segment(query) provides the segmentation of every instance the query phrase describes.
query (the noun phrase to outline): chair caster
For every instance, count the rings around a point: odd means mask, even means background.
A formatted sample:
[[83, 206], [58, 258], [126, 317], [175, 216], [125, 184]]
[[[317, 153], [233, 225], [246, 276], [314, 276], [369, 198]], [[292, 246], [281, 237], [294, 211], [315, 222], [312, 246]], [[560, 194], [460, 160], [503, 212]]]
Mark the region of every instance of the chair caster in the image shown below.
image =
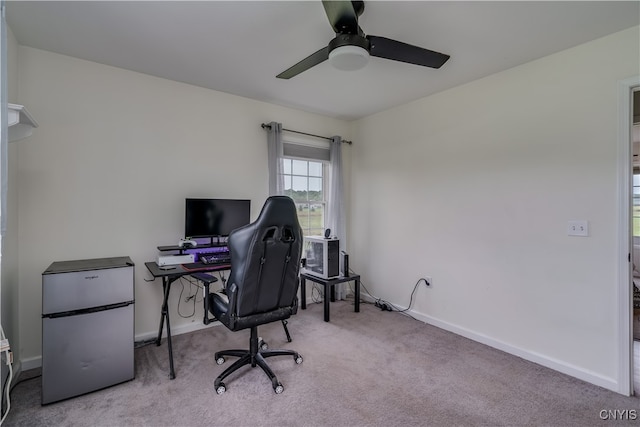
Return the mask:
[[219, 396], [220, 395], [226, 392], [226, 387], [224, 383], [219, 383], [221, 384], [216, 387], [216, 392]]
[[274, 391], [276, 394], [280, 394], [283, 393], [284, 389], [283, 385], [279, 383], [274, 387]]
[[260, 337], [259, 339], [258, 346], [260, 349], [261, 350], [265, 351], [268, 350], [268, 344]]
[[223, 357], [218, 357], [216, 360], [216, 364], [218, 365], [222, 365], [225, 361], [225, 358]]
[[297, 357], [295, 357], [295, 363], [298, 364], [302, 364], [303, 360], [303, 359], [301, 355], [297, 355]]

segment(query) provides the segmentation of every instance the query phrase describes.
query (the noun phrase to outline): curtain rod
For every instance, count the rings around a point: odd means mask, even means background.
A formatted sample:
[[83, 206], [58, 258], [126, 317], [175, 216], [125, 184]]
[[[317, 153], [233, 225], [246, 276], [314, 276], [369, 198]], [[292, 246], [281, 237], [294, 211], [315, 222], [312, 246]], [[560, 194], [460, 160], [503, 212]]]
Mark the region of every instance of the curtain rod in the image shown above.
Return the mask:
[[[332, 140], [332, 138], [322, 136], [304, 132], [287, 129], [284, 128], [281, 130], [285, 131], [304, 135], [319, 138], [328, 140]], [[270, 129], [271, 125], [263, 123], [262, 122], [261, 127], [264, 129]], [[344, 140], [342, 140], [342, 143], [346, 143], [347, 144], [352, 145], [352, 141]]]

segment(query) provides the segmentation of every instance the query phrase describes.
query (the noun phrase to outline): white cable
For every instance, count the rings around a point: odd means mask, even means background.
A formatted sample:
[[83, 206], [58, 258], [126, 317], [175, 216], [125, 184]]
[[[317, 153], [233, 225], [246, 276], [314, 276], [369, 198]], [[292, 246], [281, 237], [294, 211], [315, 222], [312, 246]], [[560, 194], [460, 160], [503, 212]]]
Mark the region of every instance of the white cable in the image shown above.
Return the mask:
[[[8, 378], [6, 392], [7, 408], [5, 413], [0, 420], [0, 426], [1, 426], [8, 414], [10, 410], [10, 390], [12, 378], [12, 366], [9, 362], [7, 364], [9, 368], [9, 376]], [[9, 352], [7, 349], [6, 354], [7, 359], [9, 356]]]
[[[10, 348], [8, 348], [4, 351], [6, 363], [9, 368], [9, 375], [6, 383], [7, 385], [6, 390], [6, 395], [7, 407], [6, 412], [2, 416], [0, 420], [0, 426], [1, 426], [8, 414], [10, 410], [10, 391], [13, 371], [12, 373], [11, 355]], [[6, 339], [2, 325], [0, 325], [0, 339]]]

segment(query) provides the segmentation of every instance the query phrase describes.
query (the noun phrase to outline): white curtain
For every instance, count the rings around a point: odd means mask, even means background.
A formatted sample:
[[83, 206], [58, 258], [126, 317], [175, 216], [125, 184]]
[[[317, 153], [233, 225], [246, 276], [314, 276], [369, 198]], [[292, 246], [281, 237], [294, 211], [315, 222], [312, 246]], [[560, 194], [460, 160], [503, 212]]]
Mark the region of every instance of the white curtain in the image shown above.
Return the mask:
[[[342, 138], [338, 136], [331, 137], [330, 150], [330, 185], [328, 195], [327, 227], [332, 230], [332, 235], [338, 237], [341, 252], [346, 249], [346, 223], [344, 202], [343, 177], [342, 144]], [[335, 285], [335, 293], [336, 299], [344, 299], [346, 296], [346, 283]]]
[[282, 123], [271, 122], [267, 128], [268, 158], [269, 180], [269, 195], [280, 195], [284, 194], [283, 160], [282, 127]]
[[345, 218], [343, 198], [342, 147], [342, 138], [338, 136], [333, 136], [330, 145], [330, 184], [328, 194], [328, 203], [327, 222], [326, 226], [332, 230], [332, 236], [336, 236], [340, 241], [340, 249], [344, 251], [346, 242], [345, 229]]

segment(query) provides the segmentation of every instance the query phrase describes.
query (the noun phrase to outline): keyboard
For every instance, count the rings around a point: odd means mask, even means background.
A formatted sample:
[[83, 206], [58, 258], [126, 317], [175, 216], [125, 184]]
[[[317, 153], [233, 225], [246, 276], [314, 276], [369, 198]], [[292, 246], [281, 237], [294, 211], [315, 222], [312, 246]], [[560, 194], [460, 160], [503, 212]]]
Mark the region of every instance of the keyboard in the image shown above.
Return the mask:
[[207, 253], [199, 255], [199, 262], [206, 265], [210, 265], [229, 264], [231, 260], [230, 255], [227, 251], [223, 253]]

